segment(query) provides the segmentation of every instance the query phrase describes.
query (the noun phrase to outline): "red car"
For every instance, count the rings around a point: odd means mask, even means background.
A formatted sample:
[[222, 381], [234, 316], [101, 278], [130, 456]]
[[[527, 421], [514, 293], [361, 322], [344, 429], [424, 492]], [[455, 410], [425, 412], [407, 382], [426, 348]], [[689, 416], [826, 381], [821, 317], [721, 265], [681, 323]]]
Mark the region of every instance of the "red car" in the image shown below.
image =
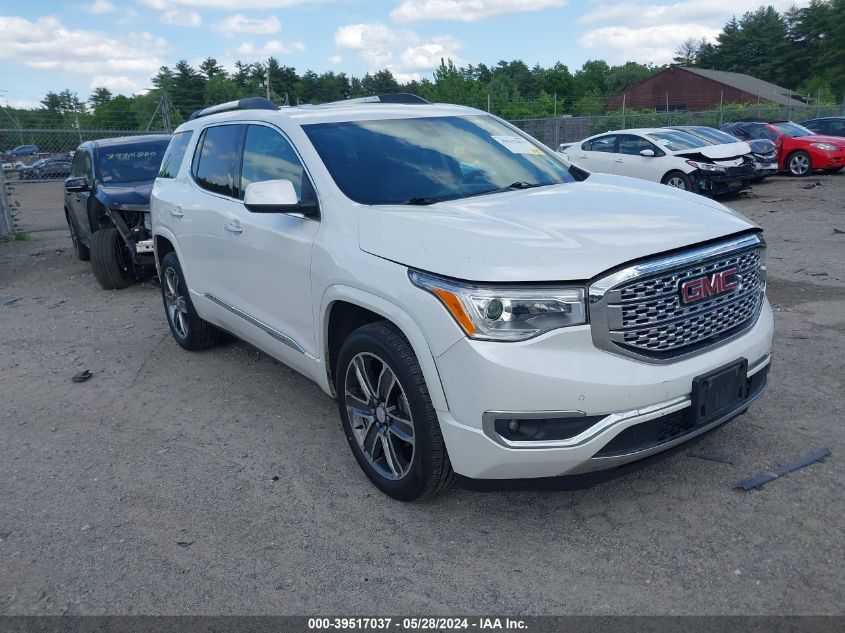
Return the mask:
[[802, 126], [790, 121], [776, 121], [774, 122], [740, 122], [722, 125], [722, 129], [732, 135], [743, 140], [765, 138], [774, 141], [778, 152], [779, 169], [797, 176], [808, 176], [815, 170], [822, 170], [829, 173], [837, 172], [845, 168], [845, 138], [817, 134]]

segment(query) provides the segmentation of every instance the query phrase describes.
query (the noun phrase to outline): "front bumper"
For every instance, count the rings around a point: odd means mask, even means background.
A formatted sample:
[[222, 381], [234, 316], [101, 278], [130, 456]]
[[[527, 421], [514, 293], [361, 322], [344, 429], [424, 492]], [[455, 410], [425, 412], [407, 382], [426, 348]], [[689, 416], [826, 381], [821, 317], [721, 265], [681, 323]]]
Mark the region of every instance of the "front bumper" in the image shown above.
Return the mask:
[[739, 191], [747, 188], [752, 180], [756, 177], [756, 171], [749, 165], [742, 168], [730, 168], [727, 173], [711, 173], [699, 171], [695, 172], [694, 177], [701, 192], [713, 194], [721, 194]]
[[[748, 359], [748, 375], [750, 379], [768, 369], [773, 331], [772, 312], [766, 301], [755, 325], [741, 336], [702, 354], [668, 364], [649, 364], [599, 350], [594, 346], [588, 326], [556, 331], [522, 343], [493, 343], [463, 339], [436, 359], [450, 411], [437, 411], [452, 464], [457, 474], [476, 479], [506, 479], [550, 477], [613, 468], [668, 449], [705, 432], [741, 412], [764, 389], [765, 379], [749, 391], [749, 398], [734, 410], [698, 429], [676, 419], [678, 431], [668, 436], [657, 433], [657, 441], [624, 442], [623, 431], [635, 426], [645, 433], [649, 422], [689, 410], [693, 379], [740, 358]], [[550, 413], [601, 417], [591, 426], [571, 439], [514, 444], [497, 435], [485, 414], [492, 411]]]
[[835, 151], [826, 151], [816, 149], [811, 155], [812, 165], [814, 169], [835, 169], [845, 167], [845, 150]]

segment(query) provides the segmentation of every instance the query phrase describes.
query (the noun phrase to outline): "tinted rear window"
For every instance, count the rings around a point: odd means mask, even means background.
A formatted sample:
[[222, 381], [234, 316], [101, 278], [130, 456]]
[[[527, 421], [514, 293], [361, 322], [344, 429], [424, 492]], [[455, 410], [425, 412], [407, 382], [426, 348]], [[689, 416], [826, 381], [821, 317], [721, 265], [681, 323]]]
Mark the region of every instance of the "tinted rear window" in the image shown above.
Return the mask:
[[192, 130], [175, 134], [171, 140], [163, 159], [158, 176], [162, 178], [175, 178], [178, 172], [182, 162], [192, 135]]
[[228, 196], [237, 197], [235, 178], [235, 159], [237, 155], [243, 126], [239, 125], [222, 125], [207, 128], [203, 133], [203, 137], [198, 144], [193, 163], [193, 173], [198, 185], [206, 190]]

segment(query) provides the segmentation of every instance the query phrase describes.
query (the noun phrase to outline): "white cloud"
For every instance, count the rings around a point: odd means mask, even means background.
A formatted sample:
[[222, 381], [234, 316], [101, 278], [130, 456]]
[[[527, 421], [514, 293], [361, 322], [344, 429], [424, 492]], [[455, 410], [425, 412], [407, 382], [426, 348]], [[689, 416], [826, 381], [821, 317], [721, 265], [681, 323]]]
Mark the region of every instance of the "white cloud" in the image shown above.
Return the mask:
[[140, 0], [141, 3], [156, 9], [165, 9], [177, 6], [196, 8], [227, 10], [272, 9], [279, 9], [309, 3], [318, 2], [323, 0]]
[[[671, 62], [679, 45], [691, 38], [697, 40], [705, 38], [713, 42], [731, 16], [739, 16], [748, 11], [755, 11], [761, 4], [759, 0], [680, 0], [670, 4], [631, 1], [593, 5], [593, 9], [581, 16], [577, 22], [595, 27], [583, 32], [576, 42], [580, 47], [589, 50], [610, 63], [619, 63], [631, 60], [646, 63], [664, 64]], [[789, 9], [792, 5], [806, 6], [810, 0], [767, 0], [766, 4], [771, 5], [781, 11]]]
[[450, 36], [438, 36], [423, 40], [416, 32], [406, 29], [394, 29], [381, 23], [361, 23], [342, 26], [335, 32], [335, 44], [342, 49], [356, 51], [367, 65], [369, 72], [388, 68], [400, 82], [420, 79], [421, 73], [433, 71], [440, 63], [441, 58], [451, 59], [457, 64], [463, 63], [457, 53], [462, 46], [460, 41]]
[[23, 99], [4, 99], [1, 105], [17, 109], [36, 109], [41, 107], [41, 103], [40, 100]]
[[131, 7], [122, 9], [121, 15], [119, 18], [115, 18], [114, 22], [121, 25], [126, 24], [130, 24], [136, 20], [139, 16], [138, 11]]
[[329, 57], [328, 61], [331, 65], [336, 66], [342, 63], [343, 61], [343, 56], [338, 54], [336, 54]]
[[192, 11], [187, 11], [169, 10], [161, 14], [160, 22], [170, 25], [184, 27], [199, 27], [202, 23], [202, 19], [199, 13]]
[[150, 88], [149, 81], [140, 80], [121, 75], [101, 75], [94, 75], [90, 83], [90, 88], [104, 87], [116, 93], [131, 94], [136, 94], [144, 91]]
[[[684, 22], [689, 23], [703, 23], [709, 27], [722, 27], [732, 15], [740, 16], [746, 12], [758, 9], [762, 3], [758, 0], [709, 0], [705, 3], [698, 0], [683, 0], [670, 4], [658, 4], [646, 2], [621, 2], [610, 4], [599, 4], [591, 11], [583, 15], [578, 21], [583, 24], [611, 22], [628, 26], [632, 24], [649, 25]], [[788, 10], [792, 5], [806, 6], [810, 0], [767, 0], [765, 4], [770, 5], [781, 11]]]
[[227, 35], [240, 34], [273, 34], [278, 33], [281, 29], [281, 24], [275, 16], [271, 16], [267, 18], [252, 19], [240, 14], [235, 14], [218, 22], [213, 26], [214, 30]]
[[720, 28], [706, 28], [698, 24], [659, 24], [645, 27], [609, 26], [587, 31], [577, 40], [577, 44], [584, 49], [595, 51], [597, 56], [612, 64], [633, 61], [644, 63], [662, 64], [671, 62], [676, 50], [681, 43], [690, 38], [699, 39], [705, 37], [712, 40], [719, 32]]
[[305, 50], [306, 46], [301, 42], [289, 42], [283, 43], [276, 40], [271, 40], [260, 46], [256, 46], [251, 42], [245, 42], [241, 44], [235, 49], [235, 53], [240, 56], [264, 58], [272, 56], [301, 52]]
[[503, 14], [541, 10], [552, 7], [559, 7], [567, 4], [569, 0], [405, 0], [390, 13], [390, 17], [397, 22], [404, 22], [442, 20], [457, 20], [467, 22], [475, 21]]
[[146, 33], [131, 33], [117, 39], [99, 31], [67, 29], [57, 17], [42, 17], [32, 21], [18, 17], [0, 17], [0, 60], [15, 60], [29, 68], [87, 75], [123, 76], [138, 82], [148, 83], [150, 78], [165, 61], [159, 56], [170, 47], [166, 39]]
[[96, 0], [93, 2], [88, 4], [84, 4], [80, 7], [83, 11], [97, 15], [108, 13], [113, 11], [116, 9], [115, 5], [107, 0]]

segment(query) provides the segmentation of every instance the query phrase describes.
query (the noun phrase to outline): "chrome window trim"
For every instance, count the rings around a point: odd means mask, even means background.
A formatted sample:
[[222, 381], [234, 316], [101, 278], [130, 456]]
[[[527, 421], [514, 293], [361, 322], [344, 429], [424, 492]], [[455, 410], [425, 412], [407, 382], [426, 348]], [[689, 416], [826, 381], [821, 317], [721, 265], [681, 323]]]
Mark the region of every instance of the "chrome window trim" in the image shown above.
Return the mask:
[[[765, 247], [765, 240], [758, 234], [749, 234], [715, 244], [686, 251], [626, 267], [589, 284], [587, 291], [589, 319], [592, 339], [596, 347], [609, 353], [651, 364], [669, 364], [701, 354], [732, 341], [747, 332], [757, 322], [762, 306], [762, 301], [754, 315], [750, 318], [746, 327], [710, 345], [659, 358], [623, 347], [612, 340], [607, 307], [608, 294], [618, 286], [640, 278], [648, 277], [703, 262], [708, 260], [741, 252]], [[766, 266], [763, 258], [760, 273], [764, 293], [766, 281]]]

